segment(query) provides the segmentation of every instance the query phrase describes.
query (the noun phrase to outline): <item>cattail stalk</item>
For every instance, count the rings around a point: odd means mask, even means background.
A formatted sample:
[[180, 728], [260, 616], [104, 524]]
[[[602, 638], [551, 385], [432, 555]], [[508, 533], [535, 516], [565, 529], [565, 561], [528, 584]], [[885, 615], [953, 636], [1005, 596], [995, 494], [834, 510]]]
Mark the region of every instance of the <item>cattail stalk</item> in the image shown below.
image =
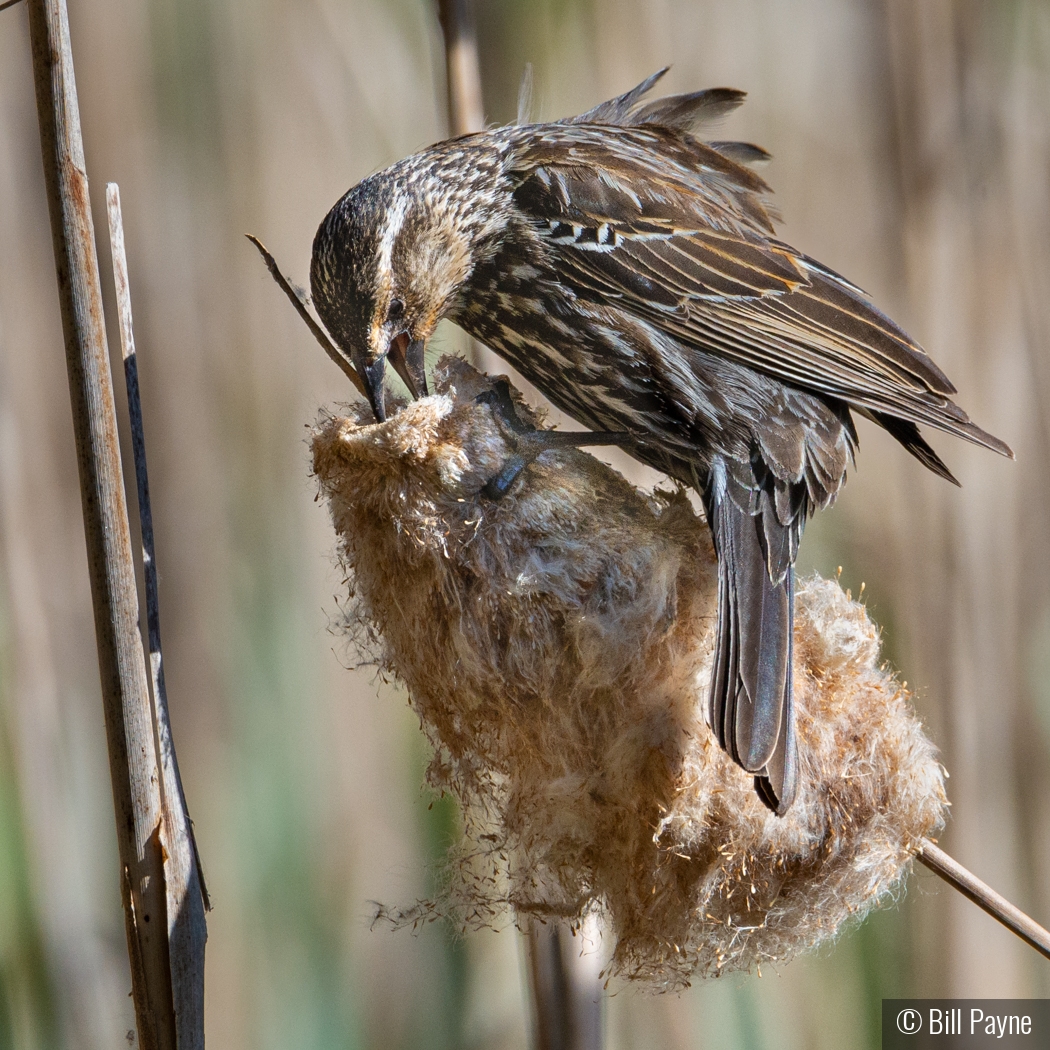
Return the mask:
[[[542, 926], [530, 922], [527, 932], [529, 964], [528, 971], [534, 1026], [533, 1040], [536, 1050], [600, 1050], [602, 1045], [601, 1024], [601, 988], [586, 970], [579, 967], [572, 943], [565, 928], [557, 924]], [[449, 132], [455, 136], [481, 131], [484, 126], [484, 111], [476, 28], [471, 0], [438, 0], [438, 12], [445, 45]], [[489, 368], [494, 362], [486, 348], [470, 339], [470, 357], [480, 368]]]
[[526, 945], [534, 1050], [603, 1050], [603, 991], [597, 976], [600, 967], [592, 967], [592, 973], [582, 964], [580, 938], [574, 937], [567, 924], [555, 921], [542, 922], [533, 918], [525, 924]]
[[[476, 27], [472, 0], [438, 0], [438, 14], [444, 41], [449, 124], [448, 130], [451, 137], [479, 132], [484, 129], [484, 109]], [[496, 363], [494, 355], [484, 345], [469, 337], [467, 353], [472, 363], [483, 370], [492, 370]]]
[[977, 877], [933, 842], [926, 839], [915, 855], [920, 862], [1044, 956], [1050, 959], [1050, 932], [1036, 922]]
[[477, 42], [471, 0], [438, 0], [438, 11], [445, 44], [447, 88], [450, 135], [455, 136], [482, 131], [484, 115]]

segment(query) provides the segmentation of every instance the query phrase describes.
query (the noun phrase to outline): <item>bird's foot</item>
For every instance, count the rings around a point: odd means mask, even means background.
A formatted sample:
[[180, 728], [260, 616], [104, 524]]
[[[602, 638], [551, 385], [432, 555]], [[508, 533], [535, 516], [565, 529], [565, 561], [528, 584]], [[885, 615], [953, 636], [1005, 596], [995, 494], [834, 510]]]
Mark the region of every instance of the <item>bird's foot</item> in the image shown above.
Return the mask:
[[570, 433], [538, 429], [522, 420], [510, 395], [509, 384], [504, 380], [498, 380], [491, 391], [486, 391], [476, 397], [475, 403], [488, 404], [511, 450], [511, 454], [500, 472], [486, 482], [481, 491], [485, 497], [496, 500], [505, 496], [521, 472], [542, 453], [551, 449], [605, 445], [622, 445], [631, 441], [631, 436], [625, 432], [592, 432]]
[[510, 394], [510, 386], [507, 380], [499, 379], [493, 385], [492, 389], [483, 392], [475, 397], [475, 403], [490, 405], [494, 418], [502, 431], [510, 430], [514, 435], [522, 435], [536, 432], [535, 426], [523, 420], [519, 415], [515, 404]]

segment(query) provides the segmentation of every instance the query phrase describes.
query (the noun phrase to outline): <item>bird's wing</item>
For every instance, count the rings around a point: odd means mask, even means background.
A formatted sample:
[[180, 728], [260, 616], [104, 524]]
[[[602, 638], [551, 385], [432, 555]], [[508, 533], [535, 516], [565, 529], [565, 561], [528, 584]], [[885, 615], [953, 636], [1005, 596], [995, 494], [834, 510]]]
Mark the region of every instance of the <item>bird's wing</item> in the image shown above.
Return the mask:
[[[801, 388], [838, 398], [866, 412], [934, 426], [1009, 455], [1008, 447], [976, 426], [947, 396], [956, 390], [924, 350], [868, 301], [862, 291], [839, 275], [776, 239], [764, 197], [769, 188], [757, 174], [683, 131], [648, 122], [626, 126], [631, 118], [618, 112], [619, 124], [559, 124], [522, 128], [508, 153], [507, 166], [518, 208], [534, 226], [560, 279], [583, 298], [622, 308], [658, 326], [685, 345], [720, 355]], [[681, 125], [684, 102], [671, 109]]]

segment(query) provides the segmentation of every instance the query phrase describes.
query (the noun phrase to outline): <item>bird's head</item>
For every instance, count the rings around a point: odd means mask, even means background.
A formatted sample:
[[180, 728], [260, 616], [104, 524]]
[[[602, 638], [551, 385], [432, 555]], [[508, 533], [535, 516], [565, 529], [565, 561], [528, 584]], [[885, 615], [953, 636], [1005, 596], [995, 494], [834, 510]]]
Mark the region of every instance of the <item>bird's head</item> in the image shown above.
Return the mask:
[[471, 214], [470, 195], [463, 195], [452, 177], [431, 167], [404, 162], [359, 183], [332, 208], [318, 229], [312, 250], [311, 290], [315, 308], [341, 350], [350, 358], [361, 376], [377, 421], [385, 418], [384, 376], [387, 360], [396, 369], [416, 397], [427, 393], [423, 357], [427, 342], [474, 269], [487, 227]]

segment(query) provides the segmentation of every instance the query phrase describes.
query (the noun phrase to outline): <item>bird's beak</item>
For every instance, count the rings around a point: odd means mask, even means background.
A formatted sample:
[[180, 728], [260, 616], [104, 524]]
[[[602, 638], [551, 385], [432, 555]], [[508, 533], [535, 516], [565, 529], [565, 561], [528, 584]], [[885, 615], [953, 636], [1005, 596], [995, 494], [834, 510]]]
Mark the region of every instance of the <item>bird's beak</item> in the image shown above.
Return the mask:
[[380, 356], [371, 364], [364, 364], [357, 366], [365, 385], [365, 391], [377, 422], [382, 423], [386, 420], [385, 405], [385, 376], [386, 354]]
[[425, 342], [421, 340], [411, 340], [406, 333], [401, 333], [391, 343], [388, 356], [392, 366], [404, 382], [415, 399], [428, 395], [424, 363]]
[[385, 369], [387, 360], [402, 379], [415, 399], [426, 396], [428, 391], [424, 363], [425, 340], [411, 340], [405, 332], [392, 339], [387, 352], [378, 356], [371, 365], [363, 363], [357, 367], [364, 381], [366, 393], [376, 419], [380, 423], [385, 421]]

